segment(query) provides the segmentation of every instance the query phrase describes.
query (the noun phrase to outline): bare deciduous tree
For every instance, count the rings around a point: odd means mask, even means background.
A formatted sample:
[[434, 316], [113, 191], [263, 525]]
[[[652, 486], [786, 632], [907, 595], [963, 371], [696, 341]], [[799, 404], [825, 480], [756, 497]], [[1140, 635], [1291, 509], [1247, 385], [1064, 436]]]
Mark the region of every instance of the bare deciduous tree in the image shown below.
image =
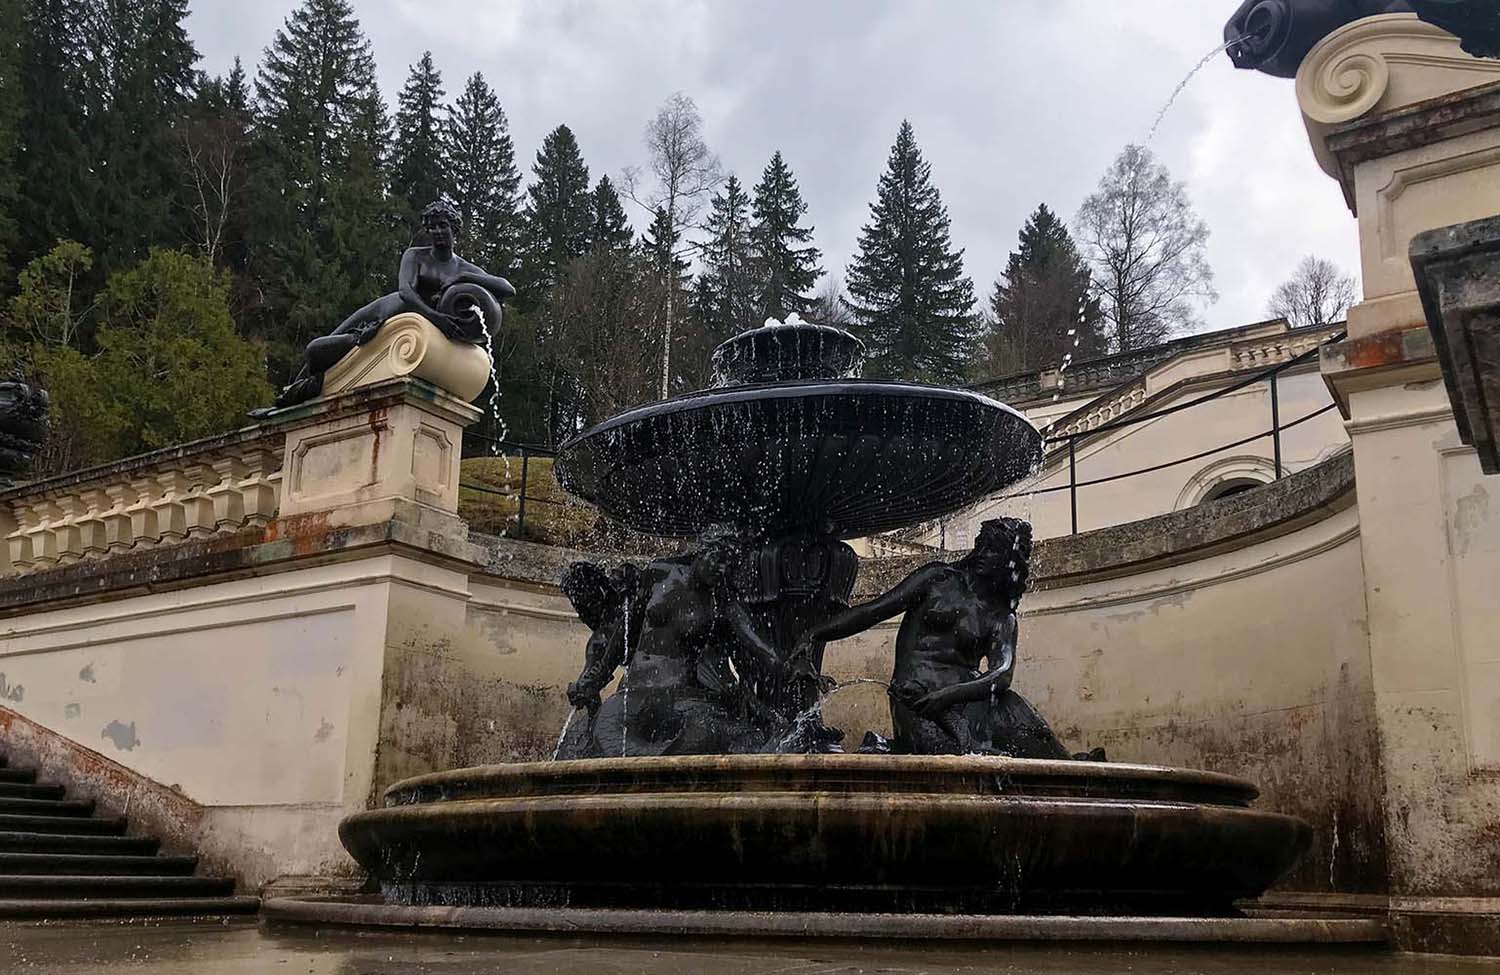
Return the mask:
[[[709, 148], [702, 135], [702, 118], [694, 100], [679, 91], [667, 99], [653, 119], [645, 127], [644, 142], [650, 158], [645, 168], [631, 167], [624, 172], [624, 183], [629, 197], [655, 218], [662, 214], [677, 248], [671, 258], [681, 258], [691, 247], [686, 242], [687, 231], [697, 228], [704, 202], [717, 189], [724, 177], [718, 158]], [[662, 397], [668, 396], [671, 376], [672, 324], [675, 318], [676, 287], [667, 291], [662, 342], [660, 390]], [[675, 273], [670, 259], [662, 269], [663, 277], [668, 278]]]
[[1175, 181], [1147, 148], [1130, 144], [1106, 173], [1096, 192], [1085, 201], [1077, 217], [1079, 245], [1092, 270], [1094, 284], [1112, 330], [1115, 350], [1124, 351], [1160, 343], [1174, 332], [1197, 322], [1196, 302], [1217, 300], [1206, 252], [1209, 230], [1193, 209], [1183, 184]]
[[855, 320], [847, 305], [847, 295], [841, 278], [835, 275], [829, 275], [815, 297], [811, 318], [815, 323], [844, 327], [852, 324]]
[[1322, 327], [1343, 319], [1358, 296], [1358, 282], [1333, 262], [1309, 255], [1301, 261], [1292, 278], [1277, 288], [1270, 301], [1269, 310], [1271, 314], [1285, 319], [1295, 327]]

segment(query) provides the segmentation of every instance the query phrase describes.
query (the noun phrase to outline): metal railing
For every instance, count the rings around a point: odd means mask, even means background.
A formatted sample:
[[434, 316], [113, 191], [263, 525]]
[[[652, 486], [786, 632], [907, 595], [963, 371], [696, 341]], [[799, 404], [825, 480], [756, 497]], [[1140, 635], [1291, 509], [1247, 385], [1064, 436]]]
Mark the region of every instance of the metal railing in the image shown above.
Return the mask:
[[503, 487], [460, 480], [460, 489], [490, 496], [514, 499], [517, 506], [512, 536], [524, 539], [529, 507], [543, 506], [566, 507], [566, 502], [559, 499], [560, 487], [550, 496], [533, 492], [530, 487], [533, 459], [555, 459], [556, 451], [543, 446], [491, 438], [468, 432], [464, 442], [464, 459], [486, 458], [509, 459], [514, 463], [519, 460], [519, 489], [512, 488], [509, 475]]
[[[1072, 535], [1079, 533], [1079, 489], [1109, 484], [1191, 463], [1268, 438], [1272, 440], [1275, 477], [1278, 481], [1285, 476], [1282, 434], [1337, 409], [1334, 403], [1287, 423], [1282, 423], [1279, 380], [1283, 373], [1318, 358], [1324, 345], [1342, 340], [1347, 333], [1340, 332], [1317, 346], [1286, 361], [1255, 373], [1224, 388], [1186, 402], [1138, 416], [1127, 417], [1088, 429], [1045, 439], [1044, 444], [1051, 449], [1042, 469], [1065, 453], [1067, 461], [1068, 484], [1007, 495], [998, 500], [1069, 492]], [[1121, 430], [1194, 409], [1262, 383], [1269, 383], [1271, 426], [1268, 430], [1185, 457], [1120, 474], [1083, 481], [1078, 480], [1078, 441]]]

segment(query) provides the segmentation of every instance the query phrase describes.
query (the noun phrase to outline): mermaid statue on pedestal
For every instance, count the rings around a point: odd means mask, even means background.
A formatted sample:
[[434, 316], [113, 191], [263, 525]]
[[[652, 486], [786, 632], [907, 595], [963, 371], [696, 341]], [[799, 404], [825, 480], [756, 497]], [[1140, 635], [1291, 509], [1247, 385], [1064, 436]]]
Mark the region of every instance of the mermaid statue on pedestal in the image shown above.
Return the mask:
[[354, 349], [371, 341], [389, 319], [406, 312], [422, 315], [454, 342], [484, 346], [501, 324], [502, 302], [516, 294], [508, 280], [492, 275], [456, 254], [455, 243], [461, 231], [460, 215], [450, 203], [440, 200], [426, 207], [420, 216], [428, 245], [408, 248], [401, 259], [397, 291], [376, 299], [349, 316], [334, 332], [311, 342], [306, 349], [305, 362], [296, 380], [282, 390], [274, 406], [279, 410], [320, 396], [325, 373]]

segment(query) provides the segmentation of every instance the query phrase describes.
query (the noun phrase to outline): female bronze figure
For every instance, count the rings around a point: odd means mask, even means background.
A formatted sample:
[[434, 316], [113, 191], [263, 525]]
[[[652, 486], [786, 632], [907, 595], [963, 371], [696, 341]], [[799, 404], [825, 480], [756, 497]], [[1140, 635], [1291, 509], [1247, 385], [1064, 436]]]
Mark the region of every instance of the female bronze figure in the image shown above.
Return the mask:
[[378, 298], [353, 313], [331, 334], [312, 341], [307, 347], [304, 365], [297, 379], [283, 390], [276, 400], [276, 408], [285, 408], [321, 395], [324, 373], [351, 351], [373, 339], [385, 322], [399, 314], [414, 313], [426, 317], [452, 341], [483, 345], [501, 323], [501, 303], [516, 294], [508, 280], [490, 274], [459, 256], [454, 249], [462, 227], [459, 213], [450, 203], [440, 200], [427, 206], [420, 217], [428, 245], [408, 247], [401, 260], [396, 292]]
[[604, 686], [618, 665], [626, 667], [617, 692], [598, 708], [588, 746], [566, 741], [561, 758], [752, 753], [769, 749], [783, 729], [760, 701], [760, 682], [788, 679], [786, 668], [773, 646], [757, 631], [746, 608], [733, 591], [732, 572], [741, 552], [732, 540], [720, 538], [689, 558], [656, 561], [646, 571], [650, 581], [639, 590], [647, 594], [639, 617], [629, 611], [617, 612], [618, 623], [603, 625], [611, 634], [629, 630], [629, 636], [611, 637], [588, 654], [600, 662], [595, 668], [588, 665], [570, 694], [576, 706], [591, 707], [595, 688]]
[[904, 613], [897, 639], [895, 667], [890, 692], [895, 752], [915, 754], [1000, 754], [1023, 758], [1066, 759], [1069, 753], [1030, 704], [1011, 688], [1016, 662], [1019, 602], [1028, 585], [1032, 538], [1030, 525], [1023, 521], [1004, 519], [984, 523], [974, 551], [957, 563], [934, 563], [918, 569], [890, 592], [815, 626], [799, 640], [797, 654], [804, 655], [815, 642], [841, 640]]

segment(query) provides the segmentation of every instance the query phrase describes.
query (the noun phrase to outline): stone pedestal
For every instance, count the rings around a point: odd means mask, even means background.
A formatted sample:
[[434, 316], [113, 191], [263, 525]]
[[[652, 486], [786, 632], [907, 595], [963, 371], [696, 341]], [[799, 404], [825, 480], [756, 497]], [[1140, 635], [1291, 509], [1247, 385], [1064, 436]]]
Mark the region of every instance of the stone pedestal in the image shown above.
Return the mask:
[[1347, 203], [1359, 219], [1364, 299], [1349, 314], [1349, 335], [1358, 338], [1390, 329], [1423, 325], [1425, 320], [1408, 257], [1410, 240], [1422, 231], [1500, 213], [1500, 63], [1466, 55], [1455, 37], [1406, 13], [1362, 19], [1328, 36], [1307, 58], [1297, 77], [1298, 98], [1319, 164], [1341, 184]]
[[279, 520], [316, 518], [334, 527], [374, 524], [392, 519], [405, 520], [450, 521], [455, 532], [463, 529], [457, 517], [462, 430], [480, 417], [480, 411], [469, 403], [422, 380], [398, 377], [299, 406], [287, 433]]
[[395, 379], [408, 377], [425, 381], [467, 403], [477, 398], [488, 384], [491, 374], [491, 358], [484, 348], [450, 340], [424, 316], [407, 313], [388, 320], [369, 344], [355, 349], [330, 369], [324, 377], [323, 396], [329, 396]]
[[[1298, 96], [1319, 161], [1339, 183], [1359, 222], [1365, 299], [1349, 312], [1349, 339], [1324, 350], [1321, 369], [1347, 417], [1354, 451], [1372, 679], [1383, 777], [1392, 915], [1399, 945], [1417, 951], [1487, 954], [1500, 952], [1500, 713], [1500, 606], [1492, 596], [1500, 570], [1500, 504], [1493, 503], [1475, 452], [1461, 437], [1410, 259], [1413, 239], [1426, 231], [1500, 213], [1500, 64], [1465, 55], [1455, 38], [1408, 15], [1389, 15], [1356, 22], [1329, 36], [1309, 56], [1297, 78]], [[1451, 311], [1474, 298], [1467, 289], [1440, 285], [1430, 300], [1448, 298]]]

